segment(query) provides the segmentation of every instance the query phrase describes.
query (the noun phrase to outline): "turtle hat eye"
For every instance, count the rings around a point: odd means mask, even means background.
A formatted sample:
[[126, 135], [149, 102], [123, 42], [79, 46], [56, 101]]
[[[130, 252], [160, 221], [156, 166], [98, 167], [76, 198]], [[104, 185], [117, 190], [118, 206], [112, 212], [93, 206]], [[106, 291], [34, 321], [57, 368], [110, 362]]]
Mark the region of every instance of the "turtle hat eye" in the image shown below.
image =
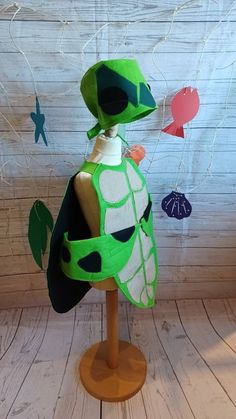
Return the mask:
[[151, 91], [151, 87], [147, 82], [147, 85], [150, 91]]
[[98, 103], [105, 114], [110, 115], [117, 115], [123, 112], [127, 107], [130, 101], [134, 106], [138, 106], [137, 93], [137, 86], [132, 82], [120, 74], [107, 67], [106, 65], [103, 65], [96, 70], [97, 87], [97, 91]]
[[104, 112], [109, 115], [115, 115], [120, 113], [125, 110], [125, 109], [128, 105], [129, 99], [127, 93], [121, 88], [117, 86], [111, 86], [105, 88], [99, 92], [98, 100], [99, 104]]

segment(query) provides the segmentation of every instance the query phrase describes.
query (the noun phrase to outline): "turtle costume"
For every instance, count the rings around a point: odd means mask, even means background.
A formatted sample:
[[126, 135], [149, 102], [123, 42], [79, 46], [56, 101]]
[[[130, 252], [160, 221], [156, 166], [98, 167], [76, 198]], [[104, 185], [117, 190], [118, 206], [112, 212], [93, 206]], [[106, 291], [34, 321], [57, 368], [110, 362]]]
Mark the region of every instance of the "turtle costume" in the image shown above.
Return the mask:
[[[54, 309], [58, 312], [66, 312], [76, 305], [91, 288], [90, 282], [97, 282], [113, 277], [120, 289], [129, 301], [135, 305], [142, 308], [154, 306], [158, 269], [157, 254], [153, 230], [153, 221], [151, 209], [151, 199], [146, 186], [146, 181], [134, 161], [128, 158], [122, 158], [121, 164], [114, 166], [85, 161], [77, 172], [69, 181], [57, 220], [52, 234], [47, 274], [49, 294]], [[156, 104], [136, 61], [129, 59], [102, 61], [96, 64], [87, 71], [81, 82], [81, 92], [87, 106], [93, 115], [98, 119], [98, 123], [87, 133], [90, 140], [102, 130], [106, 130], [116, 124], [132, 122], [147, 115], [156, 109]], [[88, 172], [91, 176], [91, 182], [96, 192], [100, 210], [100, 237], [92, 237], [73, 186], [75, 176], [80, 172]]]

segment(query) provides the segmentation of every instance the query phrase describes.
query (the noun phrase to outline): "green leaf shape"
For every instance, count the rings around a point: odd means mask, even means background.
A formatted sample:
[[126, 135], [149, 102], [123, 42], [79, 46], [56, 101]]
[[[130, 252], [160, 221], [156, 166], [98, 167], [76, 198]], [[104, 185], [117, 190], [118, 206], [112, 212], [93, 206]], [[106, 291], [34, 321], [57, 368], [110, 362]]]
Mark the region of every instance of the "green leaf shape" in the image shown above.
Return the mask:
[[42, 255], [45, 253], [47, 247], [48, 237], [47, 227], [52, 231], [54, 222], [53, 223], [53, 218], [50, 212], [43, 202], [39, 200], [36, 200], [31, 208], [29, 216], [28, 237], [29, 242], [33, 257], [38, 266], [42, 269], [43, 268], [42, 263]]

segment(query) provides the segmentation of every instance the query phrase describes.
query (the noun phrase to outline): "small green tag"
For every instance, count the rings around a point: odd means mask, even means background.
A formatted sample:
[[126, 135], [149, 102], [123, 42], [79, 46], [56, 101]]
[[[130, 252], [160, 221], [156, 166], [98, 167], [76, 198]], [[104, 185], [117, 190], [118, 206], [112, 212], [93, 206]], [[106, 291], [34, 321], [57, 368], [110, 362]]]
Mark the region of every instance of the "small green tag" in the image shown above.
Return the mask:
[[101, 130], [101, 126], [99, 122], [94, 126], [94, 127], [87, 131], [87, 135], [89, 140], [90, 140], [96, 136]]

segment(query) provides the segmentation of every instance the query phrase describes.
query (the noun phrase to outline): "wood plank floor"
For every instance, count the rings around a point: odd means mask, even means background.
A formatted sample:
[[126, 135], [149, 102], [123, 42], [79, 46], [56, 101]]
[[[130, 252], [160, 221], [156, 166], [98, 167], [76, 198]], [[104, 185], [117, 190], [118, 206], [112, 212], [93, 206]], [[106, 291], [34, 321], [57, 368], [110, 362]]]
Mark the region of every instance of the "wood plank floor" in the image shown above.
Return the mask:
[[88, 395], [81, 384], [78, 374], [78, 362], [83, 352], [94, 342], [106, 338], [105, 321], [105, 308], [103, 304], [84, 304], [64, 315], [57, 314], [49, 307], [18, 308], [0, 311], [0, 418], [41, 419], [114, 419], [147, 419], [191, 419], [236, 419], [236, 299], [199, 300], [177, 300], [159, 301], [153, 310], [139, 310], [126, 303], [121, 303], [119, 308], [120, 328], [121, 338], [133, 342], [142, 350], [148, 363], [148, 373], [145, 385], [138, 394], [126, 402], [113, 404], [99, 401]]

